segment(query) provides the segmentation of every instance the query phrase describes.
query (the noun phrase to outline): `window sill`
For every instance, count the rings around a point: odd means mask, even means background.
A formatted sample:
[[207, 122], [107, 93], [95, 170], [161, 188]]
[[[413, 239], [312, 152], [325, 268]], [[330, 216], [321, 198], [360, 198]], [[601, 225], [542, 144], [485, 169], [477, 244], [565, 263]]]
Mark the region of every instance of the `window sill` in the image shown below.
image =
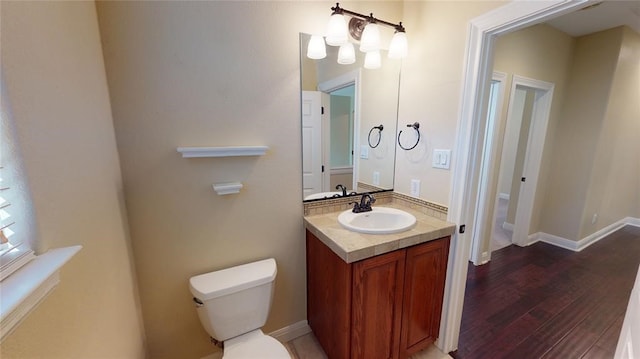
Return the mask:
[[73, 246], [54, 249], [36, 257], [21, 268], [0, 282], [0, 341], [10, 334], [17, 326], [47, 295], [59, 282], [59, 269], [80, 250], [82, 246]]

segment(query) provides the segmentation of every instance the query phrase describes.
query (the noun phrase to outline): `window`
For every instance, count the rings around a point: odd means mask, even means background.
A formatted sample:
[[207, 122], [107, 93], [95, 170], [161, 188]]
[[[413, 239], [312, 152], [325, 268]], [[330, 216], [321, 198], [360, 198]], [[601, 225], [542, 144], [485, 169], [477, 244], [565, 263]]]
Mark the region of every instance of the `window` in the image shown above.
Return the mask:
[[30, 247], [28, 241], [22, 240], [20, 235], [15, 232], [19, 226], [15, 223], [19, 220], [19, 216], [14, 214], [12, 217], [11, 205], [18, 202], [12, 200], [16, 191], [13, 191], [7, 182], [6, 170], [3, 165], [0, 169], [0, 281], [12, 273], [34, 257], [33, 252]]
[[37, 235], [32, 199], [19, 150], [15, 120], [8, 105], [5, 83], [0, 83], [1, 94], [0, 103], [0, 176], [1, 180], [0, 185], [0, 344], [47, 295], [59, 282], [59, 269], [83, 247], [75, 246], [52, 249], [35, 257], [33, 249]]
[[7, 277], [34, 257], [30, 241], [34, 232], [30, 217], [31, 209], [29, 195], [21, 181], [24, 177], [20, 166], [18, 152], [14, 142], [13, 125], [4, 92], [0, 104], [0, 209], [0, 281]]

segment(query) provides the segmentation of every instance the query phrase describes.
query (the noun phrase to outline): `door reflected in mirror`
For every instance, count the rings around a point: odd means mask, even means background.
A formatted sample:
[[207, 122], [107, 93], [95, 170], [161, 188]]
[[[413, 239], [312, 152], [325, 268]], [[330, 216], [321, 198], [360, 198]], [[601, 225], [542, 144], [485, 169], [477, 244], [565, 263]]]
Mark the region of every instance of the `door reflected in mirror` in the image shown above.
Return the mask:
[[393, 190], [395, 159], [395, 142], [401, 61], [388, 59], [384, 50], [381, 69], [363, 69], [364, 53], [357, 52], [355, 64], [343, 65], [337, 63], [338, 47], [327, 46], [327, 57], [320, 60], [307, 59], [306, 50], [311, 35], [301, 33], [300, 40], [302, 102], [301, 102], [303, 165], [303, 200], [316, 200], [372, 191]]

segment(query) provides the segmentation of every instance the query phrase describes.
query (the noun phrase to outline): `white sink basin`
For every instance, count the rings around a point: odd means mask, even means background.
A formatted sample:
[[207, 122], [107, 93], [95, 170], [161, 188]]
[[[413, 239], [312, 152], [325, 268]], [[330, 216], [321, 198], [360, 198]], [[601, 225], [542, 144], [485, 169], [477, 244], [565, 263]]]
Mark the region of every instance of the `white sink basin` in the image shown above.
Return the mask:
[[388, 234], [402, 232], [410, 229], [416, 224], [416, 218], [411, 214], [398, 209], [385, 207], [373, 207], [373, 210], [369, 212], [355, 213], [350, 210], [342, 212], [338, 217], [338, 222], [345, 228], [356, 232], [370, 234]]
[[331, 198], [336, 195], [341, 196], [342, 194], [342, 192], [319, 192], [321, 193], [317, 193], [309, 195], [304, 198], [304, 200], [321, 199], [327, 198]]

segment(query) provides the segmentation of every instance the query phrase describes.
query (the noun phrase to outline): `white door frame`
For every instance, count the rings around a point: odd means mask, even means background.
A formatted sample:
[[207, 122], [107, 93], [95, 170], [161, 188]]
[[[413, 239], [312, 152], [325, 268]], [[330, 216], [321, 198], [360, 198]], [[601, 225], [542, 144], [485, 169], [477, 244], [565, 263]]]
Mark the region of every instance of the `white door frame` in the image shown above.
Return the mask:
[[[354, 102], [354, 113], [353, 126], [354, 130], [353, 147], [354, 150], [360, 148], [358, 131], [360, 127], [361, 77], [361, 69], [357, 69], [346, 73], [334, 78], [318, 84], [318, 90], [324, 93], [328, 94], [331, 92], [347, 86], [353, 84], [355, 97]], [[359, 156], [353, 156], [353, 181], [351, 189], [355, 191], [357, 187], [359, 163]], [[327, 162], [325, 166], [325, 172], [327, 175], [327, 186], [329, 182], [328, 177], [330, 171], [330, 167]]]
[[554, 84], [538, 80], [531, 79], [520, 76], [514, 75], [512, 83], [511, 94], [514, 94], [517, 86], [526, 87], [535, 90], [535, 98], [528, 137], [522, 177], [526, 178], [526, 182], [521, 182], [517, 206], [516, 216], [512, 238], [513, 243], [520, 246], [526, 246], [530, 244], [529, 235], [530, 226], [542, 157], [546, 135], [549, 116], [554, 88]]
[[437, 346], [447, 353], [457, 348], [461, 321], [468, 262], [471, 246], [471, 239], [474, 233], [472, 219], [475, 218], [483, 141], [486, 122], [485, 112], [488, 101], [488, 89], [493, 57], [493, 48], [495, 37], [572, 12], [588, 4], [587, 0], [551, 0], [547, 1], [514, 1], [471, 20], [469, 27], [465, 56], [466, 61], [462, 86], [462, 99], [457, 128], [456, 149], [458, 156], [452, 174], [452, 187], [449, 204], [448, 221], [470, 227], [463, 233], [453, 234], [448, 265], [440, 333]]
[[504, 95], [506, 83], [508, 77], [506, 73], [493, 71], [491, 82], [497, 82], [499, 87], [497, 92], [492, 94], [497, 98], [488, 100], [494, 100], [496, 113], [492, 115], [488, 115], [487, 122], [484, 149], [482, 157], [481, 171], [478, 198], [478, 206], [476, 210], [478, 214], [474, 220], [472, 239], [472, 247], [470, 259], [476, 266], [490, 261], [491, 251], [482, 252], [483, 241], [481, 235], [485, 232], [487, 224], [490, 228], [493, 220], [493, 214], [485, 210], [490, 203], [489, 194], [491, 193], [490, 189], [496, 185], [491, 180], [490, 174], [498, 162], [496, 156], [499, 155], [496, 150], [498, 142], [497, 136], [499, 123], [498, 118], [502, 112]]

